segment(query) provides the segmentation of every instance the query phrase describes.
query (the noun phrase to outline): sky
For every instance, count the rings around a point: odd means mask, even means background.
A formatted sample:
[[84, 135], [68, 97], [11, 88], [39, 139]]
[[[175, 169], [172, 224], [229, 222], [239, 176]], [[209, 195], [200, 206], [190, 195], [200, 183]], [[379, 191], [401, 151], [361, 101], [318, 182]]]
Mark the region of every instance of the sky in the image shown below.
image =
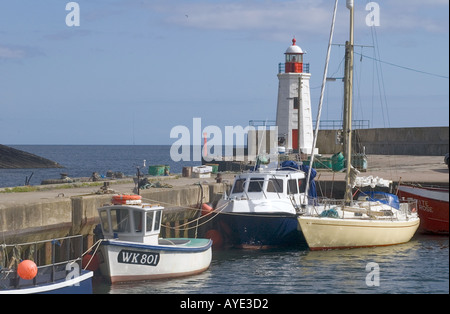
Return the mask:
[[[175, 126], [185, 126], [194, 133], [193, 118], [201, 118], [201, 127], [247, 126], [250, 120], [275, 120], [278, 88], [278, 64], [284, 61], [284, 53], [295, 36], [298, 45], [305, 51], [304, 62], [310, 64], [312, 115], [316, 118], [334, 4], [332, 0], [75, 0], [76, 7], [66, 0], [0, 0], [0, 143], [8, 145], [19, 144], [75, 144], [136, 145], [173, 144], [177, 139], [169, 136]], [[369, 121], [370, 128], [449, 126], [449, 0], [443, 0], [355, 0], [355, 62], [354, 119]], [[343, 77], [343, 43], [348, 40], [349, 14], [344, 1], [339, 2], [328, 77]], [[321, 120], [341, 120], [343, 83], [337, 80], [326, 85]], [[371, 9], [373, 2], [379, 7], [378, 12]]]

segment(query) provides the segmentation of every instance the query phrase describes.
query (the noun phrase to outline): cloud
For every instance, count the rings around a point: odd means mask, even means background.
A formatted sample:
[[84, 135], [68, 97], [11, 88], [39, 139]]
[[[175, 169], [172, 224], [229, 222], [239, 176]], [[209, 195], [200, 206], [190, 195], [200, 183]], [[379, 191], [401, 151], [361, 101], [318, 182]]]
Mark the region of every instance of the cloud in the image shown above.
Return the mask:
[[0, 60], [21, 60], [26, 58], [31, 57], [42, 55], [44, 54], [37, 49], [38, 48], [25, 46], [4, 45], [0, 45]]
[[[261, 36], [273, 36], [278, 33], [287, 33], [292, 35], [300, 30], [304, 33], [314, 34], [321, 33], [325, 34], [329, 31], [323, 32], [322, 27], [330, 24], [333, 4], [319, 0], [300, 0], [278, 1], [272, 0], [260, 1], [256, 0], [242, 1], [197, 1], [193, 2], [179, 1], [167, 1], [147, 5], [161, 14], [165, 23], [182, 27], [206, 30], [217, 30], [255, 33]], [[284, 36], [281, 40], [286, 40]]]
[[380, 2], [380, 7], [381, 23], [383, 27], [392, 31], [424, 31], [430, 33], [447, 33], [449, 28], [448, 19], [448, 10], [449, 4], [448, 0], [435, 0], [419, 1], [415, 0], [411, 1], [398, 0], [383, 4]]
[[91, 35], [93, 32], [89, 30], [83, 30], [85, 29], [77, 30], [79, 29], [74, 30], [74, 29], [67, 28], [65, 30], [49, 34], [44, 36], [45, 39], [60, 41], [65, 40], [69, 40], [78, 37], [82, 37]]
[[26, 55], [26, 51], [20, 48], [14, 48], [10, 47], [0, 46], [0, 59], [21, 59], [25, 57]]
[[[292, 35], [299, 32], [308, 37], [328, 34], [334, 2], [321, 0], [255, 0], [239, 1], [235, 0], [219, 1], [208, 1], [204, 0], [194, 1], [166, 0], [162, 1], [151, 0], [145, 6], [160, 13], [165, 23], [182, 27], [206, 30], [214, 30], [233, 31], [243, 33], [247, 32], [261, 36], [277, 38], [277, 34], [283, 34], [283, 41], [287, 33]], [[448, 32], [448, 0], [404, 0], [388, 1], [378, 0], [381, 17], [381, 27], [389, 31], [398, 32], [421, 30], [428, 32]], [[339, 5], [336, 28], [337, 33], [346, 31], [348, 14], [345, 7], [345, 1], [340, 1]], [[356, 6], [356, 17], [360, 25], [364, 24], [366, 16], [369, 12], [365, 10], [366, 3], [361, 2]]]

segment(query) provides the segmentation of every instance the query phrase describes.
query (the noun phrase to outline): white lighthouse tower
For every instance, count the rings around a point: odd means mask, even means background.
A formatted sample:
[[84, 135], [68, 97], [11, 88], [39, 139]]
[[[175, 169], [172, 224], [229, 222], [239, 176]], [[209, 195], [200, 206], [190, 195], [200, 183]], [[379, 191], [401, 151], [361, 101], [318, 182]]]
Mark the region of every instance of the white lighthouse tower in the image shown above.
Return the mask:
[[296, 39], [294, 38], [291, 46], [289, 46], [285, 53], [285, 57], [284, 72], [282, 64], [280, 64], [278, 77], [279, 82], [276, 124], [278, 128], [279, 146], [283, 146], [288, 150], [298, 151], [300, 153], [311, 154], [313, 142], [313, 134], [312, 117], [310, 95], [310, 81], [309, 64], [303, 64], [303, 55], [304, 53], [300, 47], [296, 45]]

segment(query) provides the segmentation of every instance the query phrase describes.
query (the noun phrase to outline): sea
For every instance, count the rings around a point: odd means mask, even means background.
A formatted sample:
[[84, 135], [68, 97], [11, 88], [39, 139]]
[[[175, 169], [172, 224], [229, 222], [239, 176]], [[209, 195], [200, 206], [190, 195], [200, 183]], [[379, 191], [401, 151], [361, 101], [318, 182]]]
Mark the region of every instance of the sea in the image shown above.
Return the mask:
[[[60, 179], [62, 173], [67, 174], [69, 178], [75, 178], [90, 177], [94, 171], [99, 175], [105, 177], [108, 171], [119, 172], [127, 176], [135, 176], [138, 170], [144, 174], [148, 174], [148, 166], [164, 165], [168, 165], [171, 173], [182, 173], [182, 168], [186, 166], [195, 166], [201, 165], [201, 161], [194, 161], [194, 149], [191, 147], [187, 153], [187, 160], [173, 161], [170, 155], [171, 145], [8, 145], [8, 146], [43, 157], [56, 162], [65, 168], [37, 169], [0, 169], [0, 187], [8, 187], [23, 186], [27, 180], [30, 185], [39, 185], [43, 180], [54, 179]], [[185, 152], [179, 151], [174, 154], [180, 154]]]
[[[409, 243], [386, 247], [320, 251], [311, 251], [304, 247], [299, 248], [261, 250], [241, 250], [235, 249], [213, 250], [213, 258], [210, 268], [201, 274], [182, 278], [118, 284], [111, 285], [100, 277], [96, 277], [93, 283], [94, 294], [136, 294], [177, 295], [171, 305], [181, 308], [188, 305], [187, 301], [194, 302], [191, 306], [203, 305], [199, 300], [207, 299], [231, 308], [235, 299], [240, 298], [236, 306], [266, 307], [274, 309], [277, 302], [270, 298], [275, 295], [314, 294], [449, 294], [449, 237], [420, 234], [418, 232]], [[42, 180], [58, 178], [62, 172], [67, 173], [69, 177], [89, 177], [94, 171], [103, 176], [109, 170], [131, 176], [135, 175], [138, 168], [144, 173], [149, 165], [169, 165], [171, 173], [182, 173], [182, 167], [200, 165], [199, 161], [172, 161], [170, 157], [170, 145], [164, 145], [24, 145], [9, 145], [15, 148], [26, 151], [57, 162], [66, 168], [56, 169], [0, 169], [0, 187], [21, 186], [29, 178], [30, 185], [38, 185]], [[230, 299], [224, 300], [222, 295], [230, 295]]]

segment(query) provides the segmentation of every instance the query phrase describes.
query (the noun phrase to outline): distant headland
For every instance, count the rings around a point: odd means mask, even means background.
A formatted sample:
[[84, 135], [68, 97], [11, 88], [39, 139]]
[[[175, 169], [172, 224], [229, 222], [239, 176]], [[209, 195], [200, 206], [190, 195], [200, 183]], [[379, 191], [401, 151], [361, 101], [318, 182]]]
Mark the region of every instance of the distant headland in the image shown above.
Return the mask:
[[63, 168], [65, 167], [53, 161], [33, 154], [0, 144], [0, 169], [12, 169], [35, 168]]

